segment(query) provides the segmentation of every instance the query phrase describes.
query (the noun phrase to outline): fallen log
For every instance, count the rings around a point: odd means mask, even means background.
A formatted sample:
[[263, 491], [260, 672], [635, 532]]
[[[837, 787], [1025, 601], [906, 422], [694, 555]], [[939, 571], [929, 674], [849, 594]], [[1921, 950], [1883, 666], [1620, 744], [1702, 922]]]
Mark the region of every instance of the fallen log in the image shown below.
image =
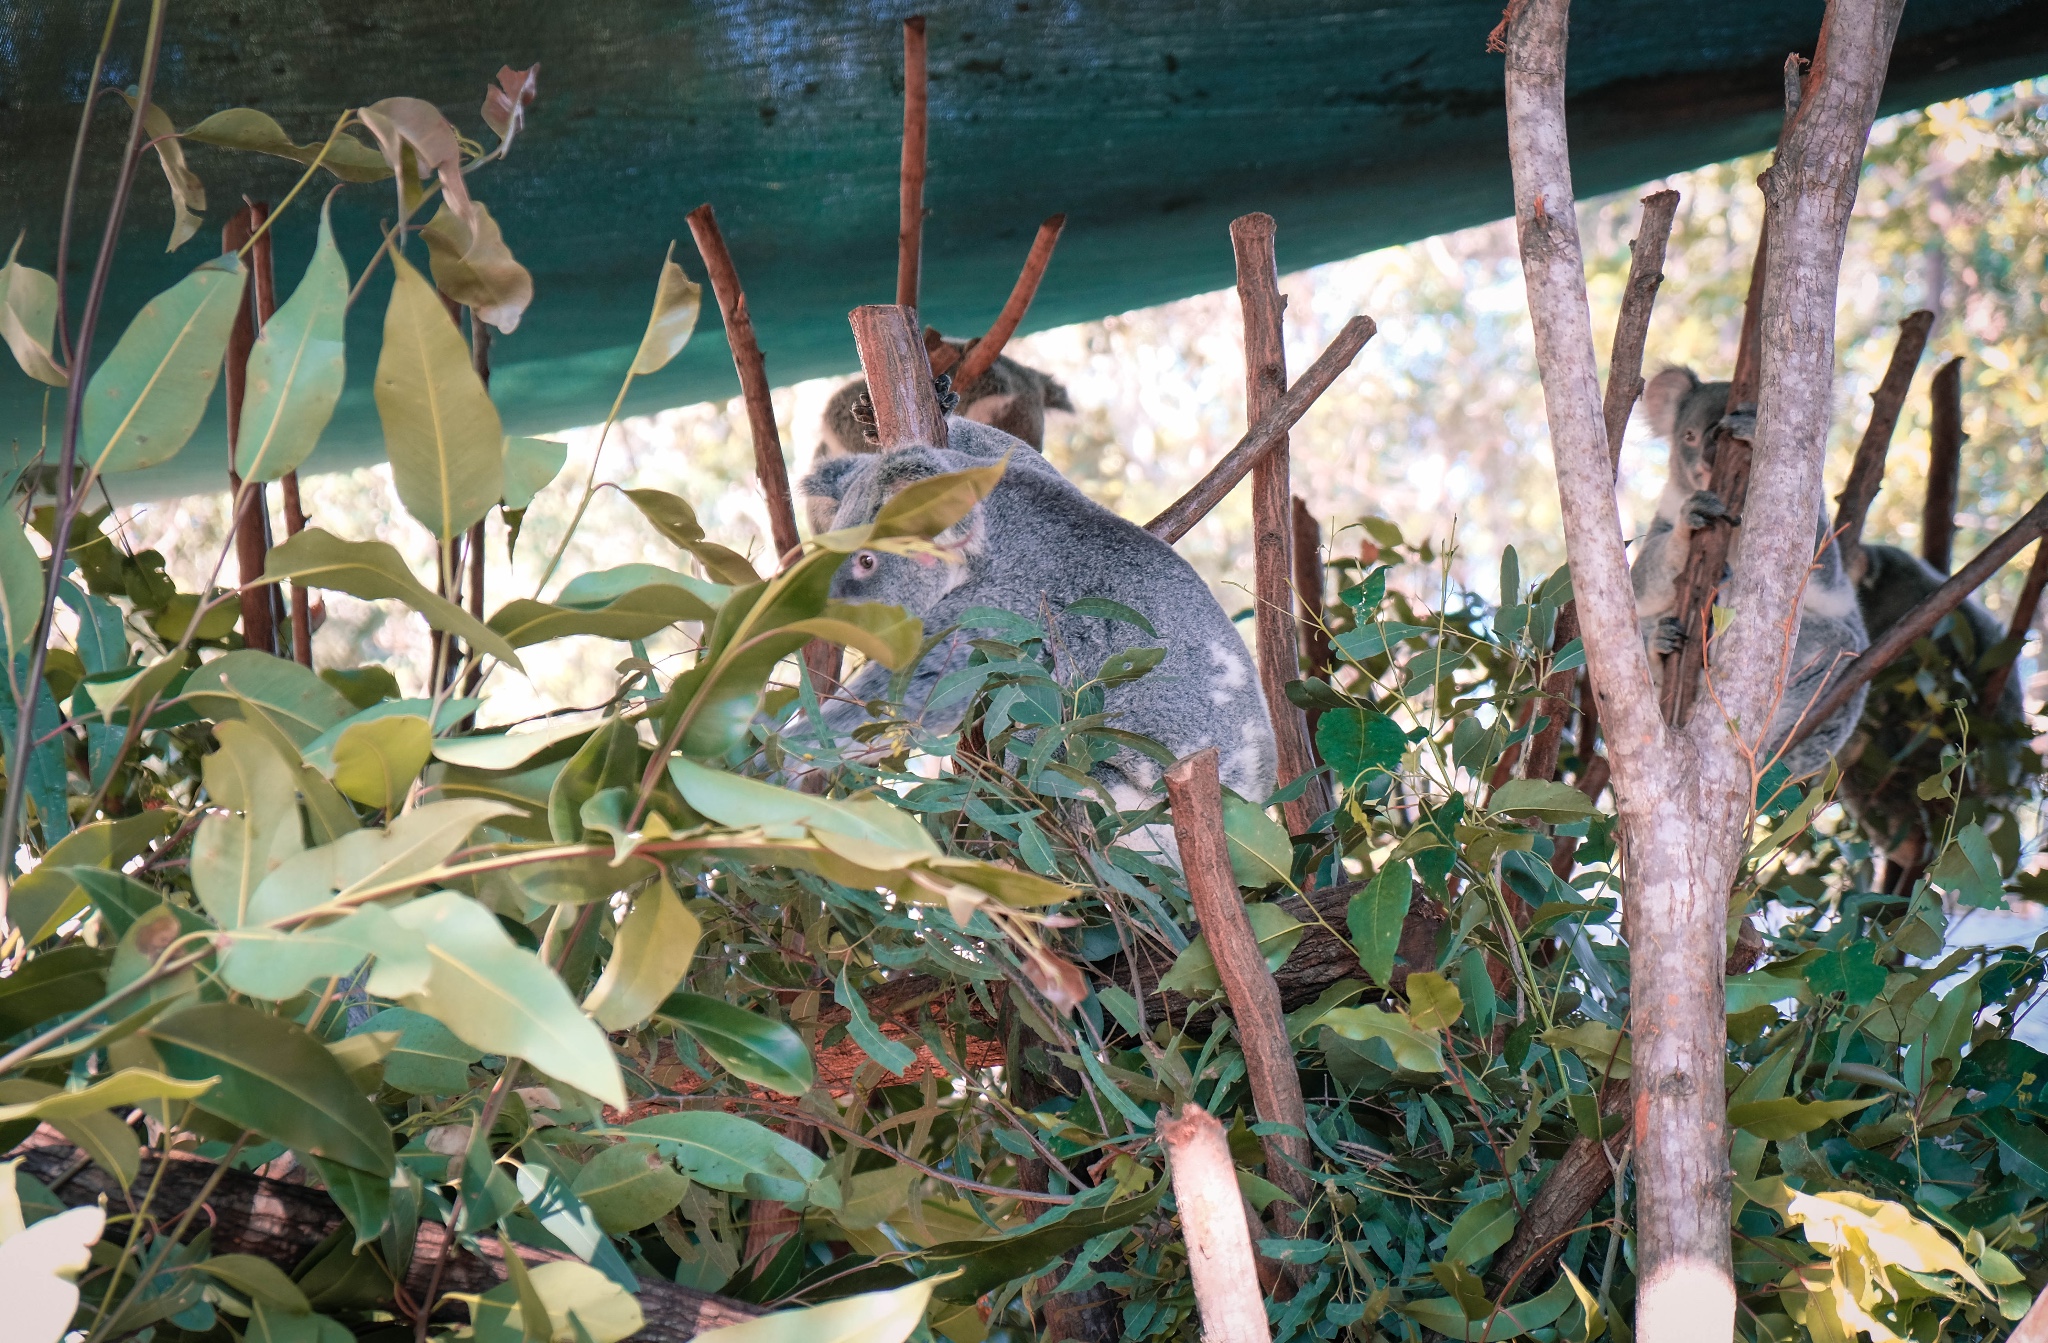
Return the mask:
[[[345, 1224], [343, 1214], [322, 1190], [232, 1170], [223, 1173], [194, 1226], [210, 1226], [213, 1253], [252, 1255], [290, 1272]], [[761, 1307], [662, 1281], [641, 1277], [636, 1297], [646, 1323], [632, 1339], [647, 1343], [684, 1343], [704, 1331], [753, 1319], [766, 1312]], [[105, 1198], [111, 1208], [140, 1202], [155, 1178], [159, 1159], [143, 1159], [137, 1182], [128, 1191], [98, 1165], [83, 1166], [56, 1188], [56, 1196], [69, 1207], [89, 1206]], [[439, 1271], [440, 1292], [482, 1293], [504, 1282], [503, 1247], [495, 1237], [478, 1237], [483, 1259], [459, 1249]], [[192, 1203], [216, 1168], [210, 1161], [173, 1158], [156, 1189], [155, 1206], [176, 1215]], [[437, 1223], [421, 1221], [404, 1287], [416, 1300], [425, 1293], [449, 1247], [447, 1231]], [[22, 1170], [49, 1185], [73, 1167], [80, 1154], [69, 1146], [54, 1143], [17, 1149]], [[512, 1248], [529, 1266], [574, 1257], [564, 1253], [515, 1244]], [[439, 1314], [458, 1320], [467, 1312], [452, 1302]], [[367, 1246], [363, 1252], [378, 1255], [377, 1246]]]

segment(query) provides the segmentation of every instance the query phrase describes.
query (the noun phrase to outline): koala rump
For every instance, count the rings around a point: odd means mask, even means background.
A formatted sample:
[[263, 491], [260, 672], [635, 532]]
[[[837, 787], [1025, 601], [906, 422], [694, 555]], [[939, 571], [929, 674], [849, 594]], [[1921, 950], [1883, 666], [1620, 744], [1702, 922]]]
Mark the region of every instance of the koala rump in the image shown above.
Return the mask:
[[[869, 523], [890, 496], [914, 481], [1009, 459], [996, 488], [964, 519], [935, 538], [945, 557], [861, 552], [849, 557], [833, 581], [834, 598], [896, 605], [922, 620], [928, 635], [954, 625], [972, 607], [993, 607], [1050, 625], [1057, 674], [1071, 686], [1091, 680], [1109, 657], [1135, 648], [1163, 647], [1166, 655], [1152, 673], [1107, 691], [1104, 705], [1113, 726], [1152, 738], [1180, 758], [1211, 745], [1219, 749], [1223, 783], [1247, 798], [1261, 799], [1273, 790], [1277, 765], [1272, 727], [1245, 644], [1199, 575], [1166, 543], [1096, 504], [1021, 441], [986, 425], [956, 415], [947, 419], [948, 445], [828, 459], [801, 484], [814, 507], [829, 507], [834, 529]], [[966, 665], [976, 628], [967, 624], [932, 650], [912, 674], [903, 704], [935, 732], [958, 724], [967, 702], [929, 703], [939, 679]], [[1162, 771], [1155, 761], [1128, 749], [1093, 769], [1124, 808], [1149, 806]], [[870, 663], [824, 711], [828, 727], [841, 735], [867, 719], [863, 702], [885, 696], [892, 673]], [[1120, 622], [1065, 611], [1083, 597], [1107, 598], [1146, 615], [1157, 637]]]

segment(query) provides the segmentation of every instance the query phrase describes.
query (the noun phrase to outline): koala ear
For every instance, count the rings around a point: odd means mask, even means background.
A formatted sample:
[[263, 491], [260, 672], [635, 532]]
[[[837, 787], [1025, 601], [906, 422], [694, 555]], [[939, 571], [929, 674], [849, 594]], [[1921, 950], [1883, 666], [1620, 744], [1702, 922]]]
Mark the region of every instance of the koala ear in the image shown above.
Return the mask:
[[960, 406], [956, 412], [960, 417], [986, 425], [1000, 427], [1015, 398], [1014, 393], [982, 397]]
[[798, 492], [810, 500], [830, 502], [835, 505], [843, 496], [846, 480], [861, 464], [861, 458], [853, 456], [835, 455], [822, 458], [798, 485]]
[[1701, 384], [1690, 368], [1668, 367], [1650, 380], [1642, 396], [1642, 402], [1653, 432], [1659, 437], [1669, 439], [1675, 427], [1679, 410], [1685, 398]]
[[1070, 399], [1068, 392], [1061, 383], [1052, 377], [1041, 374], [1045, 409], [1072, 412], [1076, 409]]

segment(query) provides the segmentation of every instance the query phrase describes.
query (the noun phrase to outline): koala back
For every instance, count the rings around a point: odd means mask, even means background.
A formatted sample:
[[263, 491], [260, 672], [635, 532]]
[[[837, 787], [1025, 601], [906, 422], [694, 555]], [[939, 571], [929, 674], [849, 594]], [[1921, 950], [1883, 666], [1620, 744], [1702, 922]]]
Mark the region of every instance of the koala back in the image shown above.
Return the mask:
[[[1094, 677], [1106, 659], [1133, 648], [1164, 647], [1164, 659], [1149, 675], [1108, 691], [1104, 704], [1115, 726], [1154, 738], [1179, 757], [1212, 745], [1220, 748], [1225, 783], [1248, 798], [1262, 798], [1272, 789], [1277, 765], [1270, 719], [1243, 640], [1200, 576], [1165, 542], [1095, 503], [1024, 444], [994, 428], [957, 416], [948, 419], [949, 445], [868, 456], [805, 480], [805, 492], [831, 491], [836, 528], [870, 522], [890, 495], [915, 480], [1009, 458], [1003, 478], [971, 515], [939, 538], [947, 557], [852, 555], [834, 580], [833, 594], [841, 599], [899, 604], [935, 630], [957, 623], [970, 607], [991, 607], [1052, 624], [1061, 674], [1078, 684]], [[1146, 615], [1157, 636], [1106, 618], [1068, 613], [1066, 607], [1085, 597], [1107, 598]], [[1134, 754], [1114, 763], [1123, 783], [1147, 791], [1158, 781], [1158, 766]]]

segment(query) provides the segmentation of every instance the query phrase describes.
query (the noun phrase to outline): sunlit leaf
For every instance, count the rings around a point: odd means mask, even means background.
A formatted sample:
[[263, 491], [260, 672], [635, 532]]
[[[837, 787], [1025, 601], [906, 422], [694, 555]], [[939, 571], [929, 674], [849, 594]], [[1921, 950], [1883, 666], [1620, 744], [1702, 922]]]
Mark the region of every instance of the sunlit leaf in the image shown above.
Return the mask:
[[237, 720], [273, 730], [276, 738], [298, 752], [351, 714], [350, 705], [329, 683], [294, 661], [251, 649], [240, 649], [210, 661], [197, 668], [184, 683], [177, 700], [202, 716], [216, 721]]
[[853, 648], [871, 660], [897, 671], [909, 666], [923, 644], [923, 622], [898, 607], [879, 603], [851, 603], [830, 601], [823, 615], [790, 623], [785, 629]]
[[1884, 1097], [1831, 1101], [1803, 1101], [1790, 1096], [1731, 1105], [1726, 1115], [1729, 1125], [1768, 1140], [1786, 1139], [1807, 1132], [1881, 1102]]
[[287, 859], [303, 848], [302, 828], [296, 801], [296, 761], [287, 761], [258, 729], [241, 722], [222, 722], [213, 730], [221, 748], [203, 759], [204, 778], [211, 801], [231, 814], [208, 814], [194, 836], [191, 871], [194, 892], [210, 915], [224, 928], [238, 928], [248, 919], [250, 902], [258, 886]]
[[310, 909], [338, 896], [350, 896], [372, 887], [403, 891], [408, 883], [421, 882], [482, 824], [508, 813], [508, 805], [494, 800], [474, 798], [442, 798], [401, 812], [386, 829], [351, 830], [336, 841], [292, 855], [261, 883], [249, 902], [249, 921], [272, 921]]
[[516, 598], [491, 616], [490, 626], [516, 648], [571, 635], [592, 635], [623, 640], [643, 638], [680, 621], [710, 621], [727, 590], [654, 565], [636, 564], [582, 575], [565, 586], [555, 604]]
[[334, 242], [328, 210], [323, 207], [315, 251], [298, 286], [263, 326], [249, 357], [236, 453], [237, 470], [248, 480], [271, 482], [298, 468], [312, 452], [327, 425], [344, 388], [346, 372], [344, 329], [349, 282], [347, 267]]
[[391, 810], [400, 805], [431, 754], [433, 732], [425, 718], [408, 715], [393, 715], [351, 725], [343, 731], [333, 750], [335, 787], [355, 802], [376, 809]]
[[1224, 828], [1233, 872], [1238, 886], [1261, 889], [1288, 881], [1292, 864], [1293, 847], [1286, 829], [1267, 815], [1264, 809], [1227, 792], [1223, 800]]
[[386, 316], [374, 390], [396, 492], [411, 515], [444, 541], [464, 532], [502, 498], [504, 490], [504, 436], [497, 411], [472, 363], [468, 347], [434, 288], [400, 256], [393, 254], [394, 284]]
[[792, 1204], [804, 1204], [810, 1183], [824, 1174], [824, 1162], [807, 1148], [751, 1120], [718, 1111], [694, 1110], [653, 1115], [630, 1123], [620, 1131], [627, 1135], [651, 1139], [682, 1164], [693, 1180], [717, 1189], [773, 1198]]
[[1601, 1075], [1617, 1080], [1626, 1080], [1632, 1072], [1631, 1046], [1628, 1037], [1613, 1027], [1595, 1021], [1584, 1021], [1569, 1025], [1553, 1027], [1540, 1033], [1536, 1038], [1549, 1046], [1571, 1049], [1588, 1067]]
[[736, 1076], [790, 1096], [806, 1093], [816, 1080], [815, 1066], [801, 1036], [785, 1023], [705, 995], [680, 991], [670, 996], [657, 1007], [654, 1014], [687, 1030], [725, 1069]]
[[1405, 986], [1409, 1002], [1408, 1016], [1417, 1029], [1432, 1031], [1448, 1029], [1457, 1021], [1464, 1007], [1458, 988], [1444, 976], [1433, 971], [1415, 971], [1408, 975]]
[[535, 497], [555, 479], [566, 461], [567, 443], [546, 439], [514, 436], [506, 438], [504, 454], [504, 484], [503, 507], [510, 511], [520, 511], [529, 507]]
[[432, 627], [451, 634], [516, 669], [524, 671], [515, 651], [498, 636], [466, 611], [422, 586], [413, 576], [395, 547], [380, 541], [350, 542], [312, 526], [269, 550], [264, 577], [266, 582], [290, 581], [301, 585], [345, 592], [365, 600], [398, 599], [420, 613]]
[[631, 910], [614, 935], [612, 954], [596, 986], [585, 1000], [584, 1008], [608, 1031], [629, 1029], [648, 1019], [674, 989], [688, 969], [703, 931], [698, 920], [664, 877], [635, 894]]
[[777, 1312], [744, 1323], [712, 1329], [696, 1335], [704, 1343], [902, 1343], [922, 1322], [934, 1290], [942, 1284], [940, 1279], [930, 1277], [898, 1288], [859, 1294], [805, 1309]]
[[[572, 1260], [556, 1260], [533, 1265], [527, 1270], [531, 1285], [546, 1313], [550, 1338], [585, 1343], [616, 1343], [640, 1332], [646, 1321], [635, 1297], [597, 1268]], [[516, 1285], [509, 1281], [481, 1295], [472, 1310], [477, 1343], [519, 1343], [530, 1336], [521, 1320]]]
[[616, 1060], [602, 1031], [580, 1009], [559, 977], [531, 952], [515, 945], [496, 917], [476, 901], [452, 891], [439, 891], [393, 909], [393, 918], [425, 944], [434, 965], [425, 991], [403, 998], [404, 1005], [439, 1019], [466, 1042], [486, 1052], [523, 1058], [533, 1067], [615, 1107], [625, 1104], [625, 1091]]
[[1420, 1030], [1402, 1014], [1376, 1005], [1333, 1009], [1317, 1023], [1350, 1040], [1363, 1041], [1378, 1039], [1386, 1043], [1397, 1066], [1411, 1071], [1430, 1072], [1443, 1071], [1444, 1063], [1438, 1039], [1434, 1033]]
[[468, 306], [479, 319], [507, 334], [515, 330], [534, 293], [532, 275], [516, 260], [503, 239], [500, 227], [482, 202], [473, 203], [473, 226], [443, 205], [420, 233], [428, 248], [430, 269], [435, 287], [453, 301]]
[[757, 826], [770, 830], [827, 832], [914, 854], [937, 854], [936, 844], [912, 815], [874, 798], [829, 799], [796, 792], [742, 776], [714, 770], [678, 756], [670, 761], [669, 771], [687, 803], [712, 821], [738, 828]]
[[[649, 320], [631, 367], [633, 375], [646, 375], [659, 371], [688, 343], [697, 323], [701, 305], [702, 287], [687, 277], [682, 268], [671, 259], [665, 258]], [[674, 247], [672, 242], [669, 255], [672, 259]]]
[[160, 464], [174, 457], [197, 429], [215, 385], [243, 293], [247, 272], [235, 256], [221, 256], [206, 261], [179, 283], [150, 300], [135, 317], [87, 384], [80, 427], [79, 461], [94, 473], [124, 472]]
[[[8, 1333], [22, 1343], [57, 1343], [69, 1333], [81, 1298], [74, 1279], [91, 1264], [91, 1251], [105, 1229], [106, 1211], [99, 1206], [72, 1208], [14, 1233], [0, 1244], [0, 1280], [8, 1284]], [[14, 1172], [7, 1170], [5, 1199], [13, 1200]]]
[[189, 1079], [219, 1077], [221, 1082], [197, 1103], [210, 1113], [282, 1143], [363, 1170], [389, 1176], [395, 1164], [389, 1131], [373, 1105], [359, 1092], [327, 1048], [298, 1025], [240, 1004], [202, 1003], [156, 1020], [144, 1031], [171, 1075]]
[[723, 546], [706, 540], [694, 512], [687, 503], [673, 494], [650, 488], [621, 489], [651, 525], [667, 539], [699, 560], [713, 579], [721, 584], [743, 586], [760, 582], [760, 576], [743, 557]]
[[310, 166], [318, 158], [322, 168], [341, 180], [356, 183], [375, 181], [390, 177], [393, 171], [380, 154], [345, 131], [337, 137], [321, 158], [322, 140], [303, 146], [295, 144], [270, 115], [250, 108], [233, 108], [217, 112], [183, 132], [183, 139], [222, 147], [272, 155]]
[[337, 975], [350, 975], [369, 958], [377, 961], [369, 983], [380, 996], [399, 997], [422, 990], [432, 970], [422, 947], [397, 929], [387, 911], [377, 905], [367, 905], [338, 919], [289, 931], [247, 926], [230, 935], [220, 965], [221, 978], [237, 992], [268, 1001], [283, 1001], [306, 991], [314, 981]]
[[110, 1109], [128, 1109], [145, 1100], [189, 1100], [203, 1095], [220, 1080], [216, 1077], [188, 1081], [165, 1076], [147, 1068], [124, 1068], [77, 1091], [58, 1091], [35, 1100], [0, 1105], [0, 1123], [29, 1118], [47, 1122], [78, 1117]]
[[68, 385], [66, 374], [56, 364], [52, 354], [58, 293], [55, 279], [49, 274], [21, 265], [17, 259], [22, 239], [18, 237], [0, 274], [0, 339], [4, 339], [23, 371], [36, 380], [57, 388]]
[[660, 1155], [653, 1142], [634, 1141], [603, 1148], [577, 1174], [572, 1189], [596, 1217], [604, 1231], [615, 1236], [640, 1229], [674, 1208], [689, 1190], [689, 1180]]
[[432, 750], [435, 758], [452, 764], [491, 771], [514, 769], [551, 747], [591, 731], [588, 721], [558, 719], [527, 731], [435, 739]]

